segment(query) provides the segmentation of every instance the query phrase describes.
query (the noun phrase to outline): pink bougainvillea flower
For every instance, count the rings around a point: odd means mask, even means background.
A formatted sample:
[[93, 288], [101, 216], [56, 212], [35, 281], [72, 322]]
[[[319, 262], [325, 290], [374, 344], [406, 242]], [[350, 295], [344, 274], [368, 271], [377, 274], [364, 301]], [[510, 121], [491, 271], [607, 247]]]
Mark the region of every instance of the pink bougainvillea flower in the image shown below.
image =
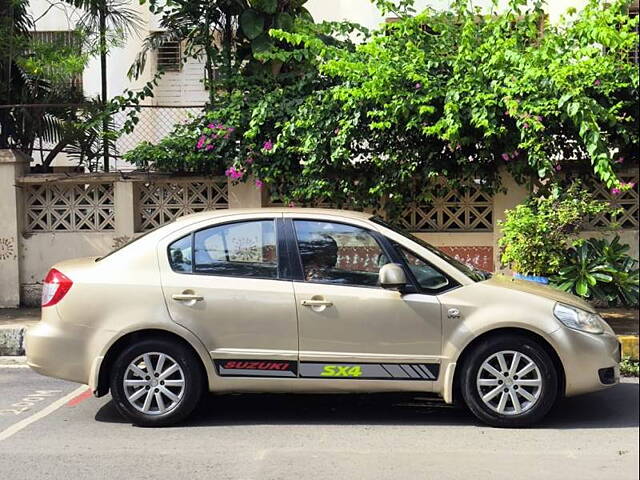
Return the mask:
[[562, 170], [561, 164], [560, 166], [559, 164], [555, 166], [555, 170], [559, 172], [560, 171]]
[[524, 123], [523, 128], [527, 129], [529, 128], [529, 124], [528, 123]]
[[257, 179], [256, 178], [255, 184], [256, 188], [261, 189], [264, 185], [264, 184], [261, 180]]
[[601, 81], [598, 79], [597, 78], [594, 82], [594, 85], [597, 86], [601, 85]]
[[422, 84], [418, 82], [418, 83], [415, 84], [415, 89], [419, 89], [422, 88]]
[[621, 189], [617, 188], [612, 188], [611, 190], [611, 194], [614, 195], [619, 195], [621, 193]]
[[215, 127], [213, 123], [209, 123], [207, 126], [207, 128], [212, 129], [216, 128]]
[[230, 178], [234, 180], [236, 180], [242, 178], [244, 174], [244, 172], [235, 168], [235, 167], [231, 166], [225, 171], [225, 175]]
[[273, 149], [273, 142], [270, 140], [268, 140], [263, 143], [263, 149], [269, 151]]
[[206, 138], [203, 134], [198, 140], [197, 145], [196, 144], [197, 149], [202, 149], [205, 144], [206, 140]]
[[205, 149], [207, 151], [209, 151], [213, 149], [214, 147], [214, 146], [210, 144], [206, 146]]
[[503, 153], [501, 156], [504, 161], [509, 161], [510, 159], [510, 155], [507, 153]]
[[628, 183], [623, 183], [622, 185], [629, 188], [629, 189], [633, 189], [635, 186], [636, 185], [635, 182], [630, 182]]

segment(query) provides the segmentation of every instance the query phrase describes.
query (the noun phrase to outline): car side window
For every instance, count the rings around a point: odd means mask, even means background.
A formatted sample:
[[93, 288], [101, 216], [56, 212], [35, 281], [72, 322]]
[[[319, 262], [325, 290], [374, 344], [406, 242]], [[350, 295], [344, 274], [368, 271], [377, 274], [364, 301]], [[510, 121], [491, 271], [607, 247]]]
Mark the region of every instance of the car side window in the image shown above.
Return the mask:
[[448, 286], [450, 282], [446, 276], [410, 251], [403, 247], [396, 244], [396, 248], [400, 253], [404, 259], [407, 265], [413, 274], [420, 287], [424, 290], [439, 291]]
[[263, 220], [233, 223], [217, 226], [198, 231], [193, 234], [193, 252], [191, 252], [191, 235], [176, 241], [169, 246], [169, 258], [172, 268], [176, 271], [184, 271], [193, 273], [226, 276], [236, 276], [260, 278], [278, 278], [278, 268], [275, 225], [273, 220]]
[[361, 228], [344, 224], [320, 221], [296, 220], [294, 224], [298, 247], [303, 267], [304, 280], [308, 282], [315, 282], [348, 285], [365, 286], [376, 286], [378, 282], [378, 272], [381, 266], [390, 262], [377, 241], [369, 231]]
[[192, 272], [192, 238], [191, 234], [175, 241], [169, 246], [168, 251], [170, 265], [173, 270], [179, 272]]

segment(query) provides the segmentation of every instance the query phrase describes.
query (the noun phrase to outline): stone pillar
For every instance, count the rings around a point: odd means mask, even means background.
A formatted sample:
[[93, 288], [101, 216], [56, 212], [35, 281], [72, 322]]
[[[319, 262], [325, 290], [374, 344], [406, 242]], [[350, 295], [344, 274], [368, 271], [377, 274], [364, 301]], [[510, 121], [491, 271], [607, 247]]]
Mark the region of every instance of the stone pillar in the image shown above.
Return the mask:
[[29, 159], [25, 155], [18, 151], [3, 149], [0, 152], [0, 308], [18, 307], [20, 303], [20, 266], [19, 241], [22, 230], [22, 216], [23, 210], [22, 191], [17, 185], [16, 179], [24, 175], [29, 167]]
[[502, 185], [506, 191], [496, 193], [493, 199], [493, 225], [494, 223], [493, 236], [494, 264], [496, 271], [508, 272], [500, 266], [500, 249], [498, 242], [502, 235], [498, 222], [505, 219], [505, 211], [513, 208], [525, 201], [530, 193], [526, 186], [518, 184], [510, 174], [503, 168], [501, 172]]
[[116, 238], [125, 238], [132, 239], [137, 229], [137, 217], [135, 207], [135, 186], [134, 182], [123, 180], [114, 181], [114, 201]]
[[255, 185], [255, 180], [252, 178], [248, 178], [246, 182], [234, 183], [229, 180], [228, 187], [229, 208], [261, 208], [266, 202], [264, 188], [257, 188]]

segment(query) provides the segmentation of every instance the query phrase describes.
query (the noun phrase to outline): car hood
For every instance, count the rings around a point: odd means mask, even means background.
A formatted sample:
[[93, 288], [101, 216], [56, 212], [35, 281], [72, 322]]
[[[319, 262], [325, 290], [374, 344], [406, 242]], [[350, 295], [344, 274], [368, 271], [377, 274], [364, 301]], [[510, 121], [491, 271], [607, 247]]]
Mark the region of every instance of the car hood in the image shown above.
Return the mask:
[[529, 281], [516, 279], [510, 276], [499, 274], [481, 283], [495, 287], [519, 291], [546, 298], [553, 301], [558, 302], [584, 310], [595, 313], [595, 309], [588, 303], [576, 296], [559, 290], [552, 287]]

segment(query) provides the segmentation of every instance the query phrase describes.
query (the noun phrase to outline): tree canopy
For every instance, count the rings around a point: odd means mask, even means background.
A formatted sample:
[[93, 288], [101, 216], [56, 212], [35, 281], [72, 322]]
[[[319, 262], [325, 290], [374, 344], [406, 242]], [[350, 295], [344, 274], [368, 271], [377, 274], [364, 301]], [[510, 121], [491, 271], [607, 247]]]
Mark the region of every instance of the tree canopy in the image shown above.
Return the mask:
[[[251, 175], [270, 185], [284, 200], [307, 201], [320, 198], [362, 206], [401, 204], [431, 194], [430, 179], [443, 178], [455, 186], [474, 182], [488, 189], [499, 188], [499, 167], [506, 167], [521, 183], [533, 179], [542, 183], [554, 178], [563, 169], [576, 169], [596, 176], [610, 188], [626, 188], [616, 178], [616, 167], [638, 159], [638, 67], [628, 60], [630, 52], [638, 48], [637, 19], [628, 17], [628, 1], [620, 0], [604, 7], [596, 0], [590, 0], [581, 11], [570, 10], [558, 22], [550, 23], [541, 1], [511, 0], [506, 9], [479, 10], [457, 0], [444, 11], [429, 9], [416, 14], [410, 1], [394, 2], [379, 0], [376, 4], [386, 16], [392, 11], [398, 19], [372, 32], [344, 23], [313, 24], [304, 18], [268, 32], [274, 43], [252, 56], [261, 63], [278, 61], [293, 66], [285, 76], [276, 72], [257, 81], [245, 71], [226, 72], [234, 78], [233, 88], [213, 94], [209, 113], [192, 124], [193, 152], [213, 161], [199, 163], [197, 169], [173, 163], [170, 168], [203, 172], [203, 165], [232, 169], [237, 180]], [[234, 148], [198, 148], [198, 139], [218, 134], [208, 126], [217, 121], [234, 129]], [[146, 158], [133, 151], [129, 158], [143, 164]]]

